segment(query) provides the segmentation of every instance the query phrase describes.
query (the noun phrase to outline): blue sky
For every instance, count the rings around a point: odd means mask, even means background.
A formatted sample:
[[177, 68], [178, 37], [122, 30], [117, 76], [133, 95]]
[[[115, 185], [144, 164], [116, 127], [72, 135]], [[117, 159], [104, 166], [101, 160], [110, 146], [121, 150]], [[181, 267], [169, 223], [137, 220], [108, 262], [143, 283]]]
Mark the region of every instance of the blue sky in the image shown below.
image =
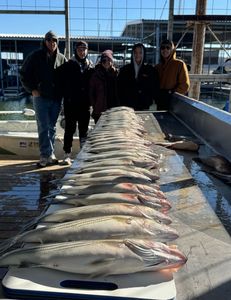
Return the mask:
[[[120, 35], [126, 23], [133, 20], [142, 19], [168, 19], [168, 0], [69, 0], [70, 6], [70, 32], [71, 36], [98, 35], [103, 36], [107, 36], [111, 35], [116, 36]], [[18, 34], [44, 34], [50, 29], [54, 30], [59, 35], [65, 35], [65, 24], [63, 15], [30, 15], [18, 14], [14, 15], [4, 14], [0, 14], [0, 23], [1, 33]], [[29, 10], [39, 9], [42, 10], [63, 10], [64, 0], [0, 0], [0, 9]], [[207, 0], [207, 14], [214, 14], [231, 15], [231, 0]], [[195, 14], [196, 0], [175, 0], [174, 11], [175, 14]]]

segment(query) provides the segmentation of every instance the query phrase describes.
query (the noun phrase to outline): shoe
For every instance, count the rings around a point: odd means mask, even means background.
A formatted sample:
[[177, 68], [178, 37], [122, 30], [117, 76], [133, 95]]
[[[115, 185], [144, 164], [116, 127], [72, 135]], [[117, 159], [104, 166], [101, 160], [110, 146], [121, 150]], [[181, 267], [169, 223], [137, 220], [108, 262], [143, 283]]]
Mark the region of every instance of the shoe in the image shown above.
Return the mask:
[[53, 153], [48, 159], [48, 164], [50, 165], [54, 165], [58, 164], [58, 160]]
[[48, 164], [48, 158], [44, 157], [40, 157], [40, 159], [38, 163], [37, 162], [37, 167], [42, 168], [47, 166]]
[[63, 165], [71, 165], [73, 160], [71, 158], [71, 154], [70, 153], [66, 153], [64, 154], [64, 158], [62, 164]]

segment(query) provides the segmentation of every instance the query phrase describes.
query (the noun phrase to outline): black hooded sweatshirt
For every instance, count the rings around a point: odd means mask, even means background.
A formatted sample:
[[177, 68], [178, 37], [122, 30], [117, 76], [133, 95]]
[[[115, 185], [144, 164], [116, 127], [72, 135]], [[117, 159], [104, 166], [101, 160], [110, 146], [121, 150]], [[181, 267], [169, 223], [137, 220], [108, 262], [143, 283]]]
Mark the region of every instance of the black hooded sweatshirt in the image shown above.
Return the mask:
[[[120, 69], [118, 77], [118, 93], [120, 105], [132, 107], [136, 110], [147, 110], [153, 104], [153, 100], [156, 93], [158, 93], [159, 86], [159, 82], [157, 73], [152, 65], [145, 63], [146, 50], [143, 44], [139, 43], [133, 46], [132, 50], [131, 59], [131, 63], [124, 66]], [[134, 55], [134, 51], [137, 47], [141, 47], [143, 54], [143, 58], [141, 63], [139, 67], [135, 65]], [[138, 72], [138, 74], [135, 73]]]

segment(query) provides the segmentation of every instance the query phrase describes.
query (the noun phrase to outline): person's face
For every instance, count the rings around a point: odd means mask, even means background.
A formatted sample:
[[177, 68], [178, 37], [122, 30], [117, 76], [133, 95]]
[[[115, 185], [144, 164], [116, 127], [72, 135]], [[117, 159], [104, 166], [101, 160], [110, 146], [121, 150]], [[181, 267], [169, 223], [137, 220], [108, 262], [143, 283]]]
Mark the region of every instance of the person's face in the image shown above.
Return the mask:
[[111, 68], [112, 66], [112, 62], [110, 58], [106, 57], [102, 58], [101, 62], [103, 67], [107, 70]]
[[52, 38], [51, 39], [47, 39], [45, 42], [46, 46], [48, 49], [50, 53], [54, 53], [57, 48], [57, 40]]
[[77, 47], [77, 54], [80, 59], [84, 59], [87, 55], [88, 49], [84, 46], [79, 46], [81, 47]]
[[168, 44], [164, 45], [165, 44], [161, 45], [161, 54], [163, 58], [167, 59], [170, 55], [172, 51], [172, 46]]
[[142, 49], [141, 47], [138, 47], [134, 49], [134, 56], [135, 62], [139, 65], [142, 61], [143, 56]]

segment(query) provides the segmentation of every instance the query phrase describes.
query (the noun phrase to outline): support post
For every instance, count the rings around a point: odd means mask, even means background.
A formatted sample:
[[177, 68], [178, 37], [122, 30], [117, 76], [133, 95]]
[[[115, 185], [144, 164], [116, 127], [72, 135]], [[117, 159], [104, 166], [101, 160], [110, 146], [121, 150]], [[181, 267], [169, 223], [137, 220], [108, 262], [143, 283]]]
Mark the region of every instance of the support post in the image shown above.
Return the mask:
[[[205, 22], [201, 21], [200, 22], [196, 21], [194, 27], [193, 44], [191, 66], [191, 73], [194, 74], [202, 74], [203, 60], [204, 45], [205, 37], [206, 26]], [[189, 92], [189, 96], [194, 99], [199, 100], [200, 92], [200, 82], [193, 82], [191, 85], [190, 91]], [[196, 15], [204, 15], [206, 14], [206, 10], [207, 0], [197, 0], [196, 9]]]
[[169, 14], [168, 23], [167, 38], [170, 40], [174, 39], [173, 38], [173, 21], [174, 5], [174, 0], [170, 0], [169, 3]]
[[69, 0], [65, 0], [65, 40], [66, 38], [65, 44], [66, 52], [65, 50], [65, 55], [68, 60], [70, 57], [70, 38], [69, 21]]
[[1, 88], [2, 95], [4, 98], [4, 80], [3, 69], [2, 58], [1, 43], [1, 39], [0, 41], [0, 72]]

